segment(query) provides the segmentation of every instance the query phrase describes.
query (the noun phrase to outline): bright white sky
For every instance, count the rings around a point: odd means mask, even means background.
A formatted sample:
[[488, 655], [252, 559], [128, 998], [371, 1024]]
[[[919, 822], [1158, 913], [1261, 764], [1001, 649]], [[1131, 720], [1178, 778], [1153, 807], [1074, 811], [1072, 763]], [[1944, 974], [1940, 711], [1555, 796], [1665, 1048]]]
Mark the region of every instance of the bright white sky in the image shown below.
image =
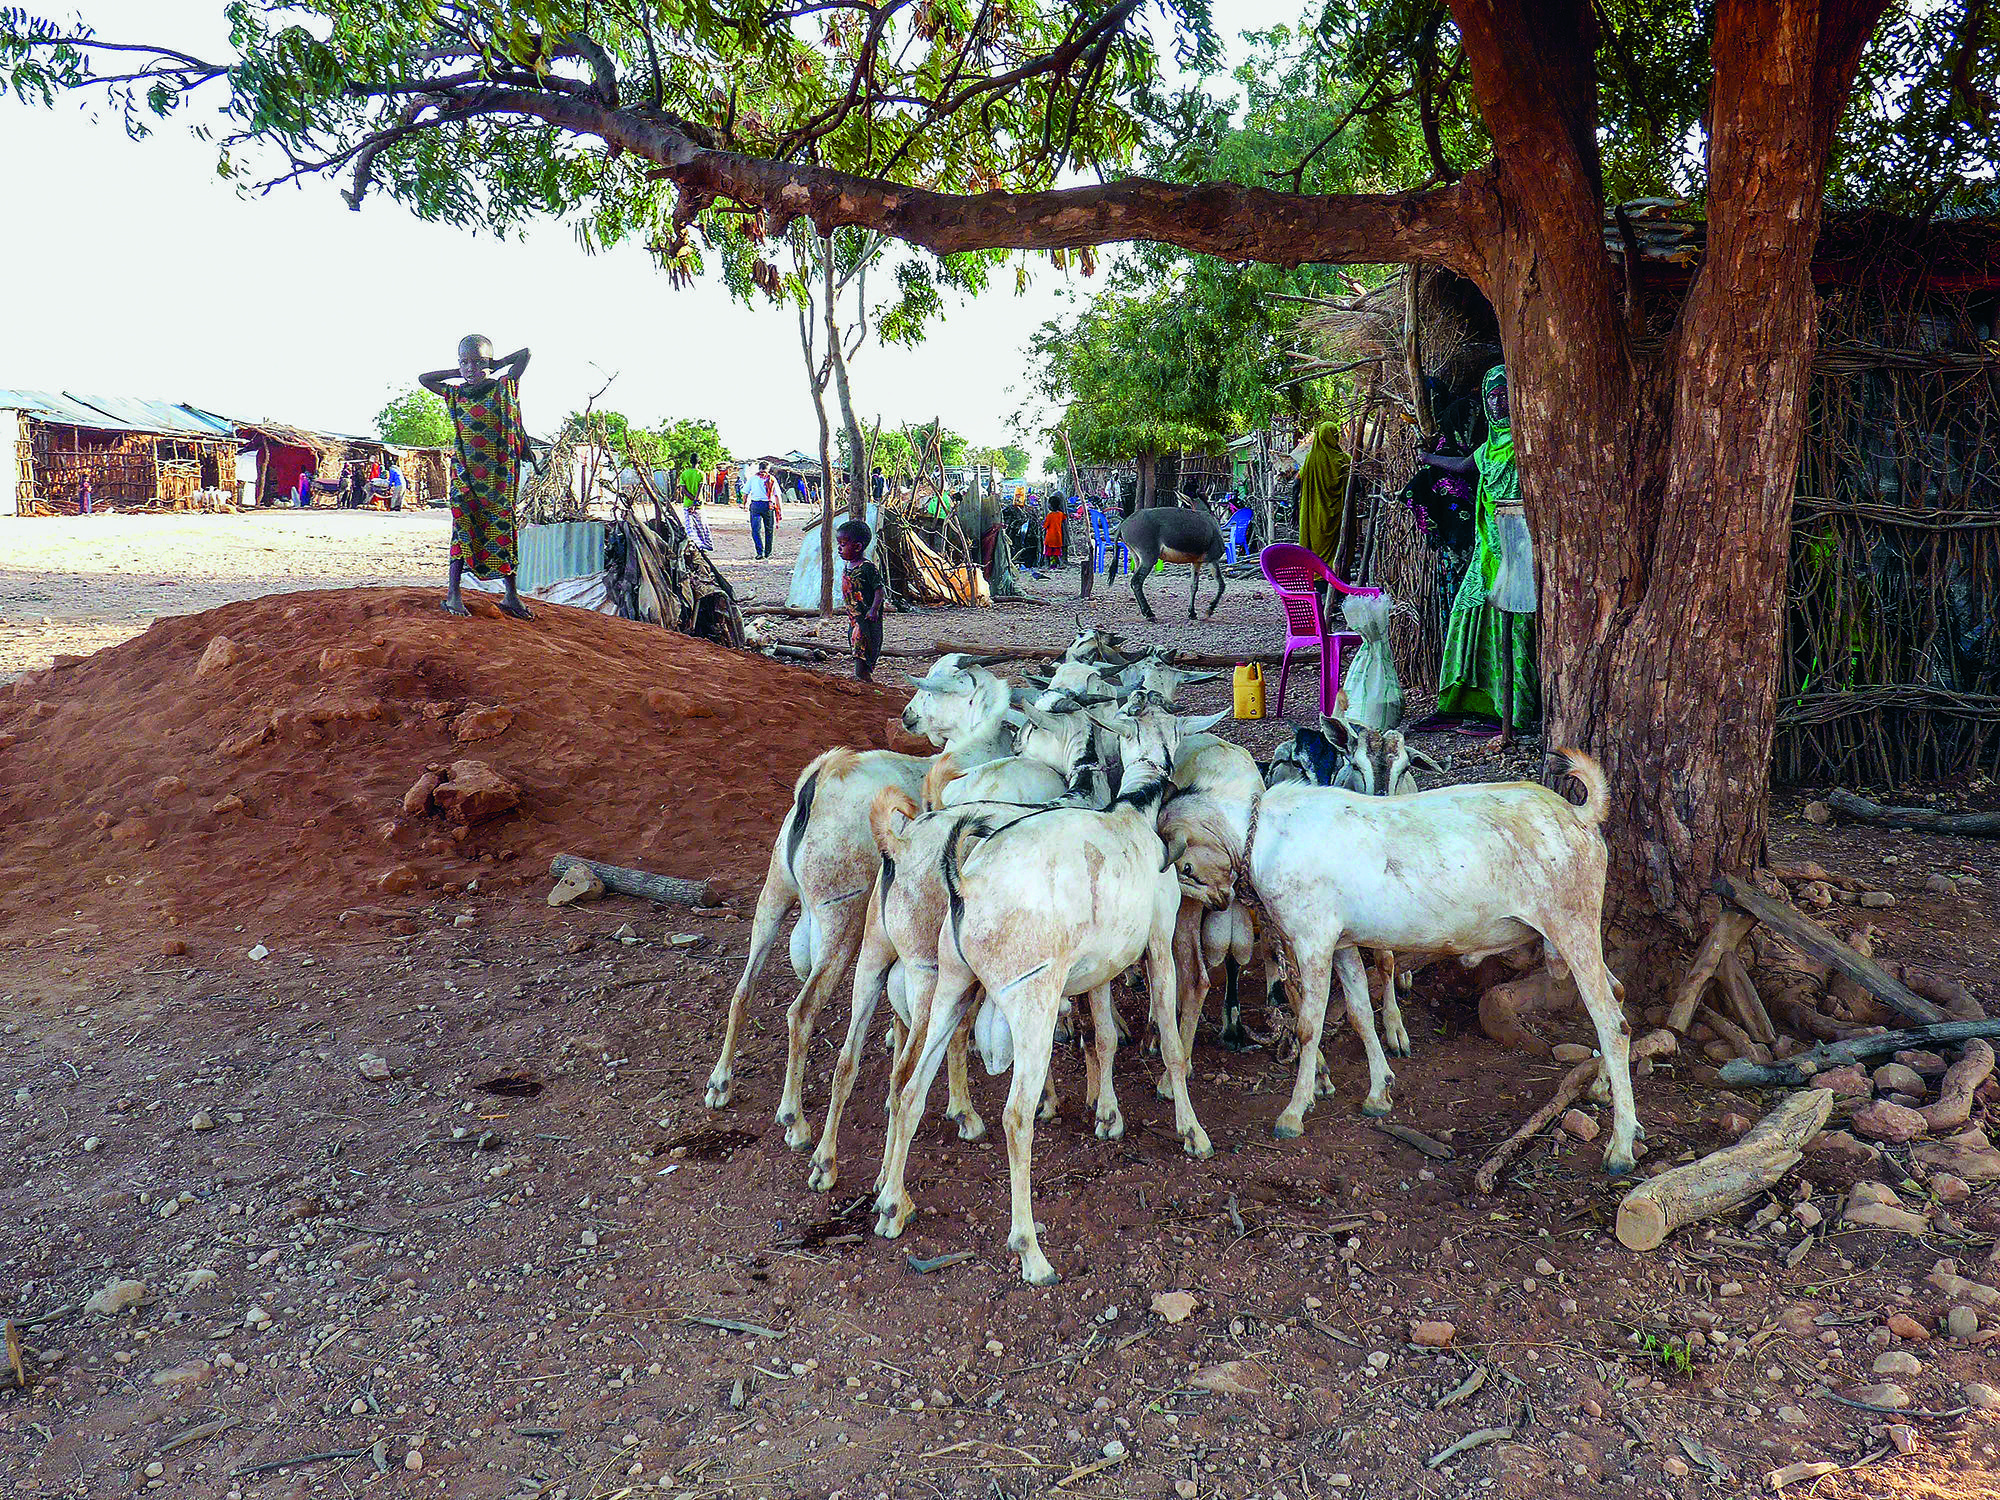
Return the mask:
[[[483, 331], [502, 353], [525, 344], [534, 351], [523, 399], [532, 430], [577, 407], [613, 372], [618, 378], [603, 400], [644, 424], [670, 417], [711, 417], [736, 456], [818, 446], [792, 312], [737, 304], [713, 277], [676, 293], [636, 245], [587, 257], [562, 224], [541, 225], [524, 240], [502, 240], [419, 223], [383, 195], [351, 213], [332, 182], [317, 181], [247, 200], [214, 173], [215, 151], [176, 119], [135, 144], [95, 100], [44, 111], [0, 100], [0, 269], [0, 386], [179, 400], [241, 418], [268, 418], [317, 429], [371, 434], [382, 402], [425, 370], [451, 365], [460, 335]], [[852, 368], [858, 413], [893, 424], [936, 417], [979, 443], [1020, 440], [1040, 457], [1040, 435], [1010, 430], [1026, 384], [1025, 343], [1042, 321], [1070, 310], [1097, 285], [1043, 266], [1025, 296], [1013, 295], [1011, 273], [996, 278], [997, 289], [952, 309], [916, 351], [867, 346]], [[177, 45], [200, 55], [219, 52], [222, 0], [83, 0], [79, 8], [100, 36]], [[1297, 17], [1299, 0], [1220, 0], [1215, 20], [1227, 33]]]

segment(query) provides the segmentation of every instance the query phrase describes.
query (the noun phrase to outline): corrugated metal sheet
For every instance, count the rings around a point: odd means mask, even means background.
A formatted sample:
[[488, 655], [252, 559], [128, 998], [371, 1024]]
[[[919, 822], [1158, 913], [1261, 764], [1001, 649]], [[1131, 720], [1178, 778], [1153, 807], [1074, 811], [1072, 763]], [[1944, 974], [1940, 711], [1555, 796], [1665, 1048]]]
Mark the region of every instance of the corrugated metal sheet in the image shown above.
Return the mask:
[[207, 438], [234, 437], [234, 425], [185, 407], [151, 399], [116, 396], [101, 396], [64, 392], [65, 396], [118, 419], [132, 427], [151, 431]]
[[157, 429], [140, 426], [115, 418], [60, 393], [40, 391], [0, 389], [0, 407], [21, 410], [48, 421], [102, 429], [149, 432]]
[[585, 576], [602, 571], [606, 529], [604, 522], [589, 521], [526, 525], [520, 529], [516, 587], [524, 591], [533, 591], [565, 579]]

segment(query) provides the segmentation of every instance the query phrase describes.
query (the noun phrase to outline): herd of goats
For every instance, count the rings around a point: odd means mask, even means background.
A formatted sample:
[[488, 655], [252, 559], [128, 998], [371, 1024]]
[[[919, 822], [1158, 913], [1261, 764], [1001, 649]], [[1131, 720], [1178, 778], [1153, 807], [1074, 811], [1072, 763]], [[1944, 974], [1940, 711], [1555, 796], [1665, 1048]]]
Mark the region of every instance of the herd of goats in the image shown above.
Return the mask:
[[1261, 929], [1288, 994], [1298, 1040], [1296, 1083], [1273, 1131], [1295, 1138], [1316, 1095], [1330, 1091], [1319, 1043], [1334, 976], [1368, 1063], [1367, 1115], [1388, 1113], [1393, 1082], [1360, 949], [1378, 955], [1387, 1052], [1410, 1055], [1397, 1000], [1397, 960], [1455, 956], [1468, 964], [1541, 938], [1549, 964], [1568, 967], [1597, 1031], [1614, 1116], [1603, 1164], [1613, 1175], [1631, 1169], [1637, 1135], [1626, 1020], [1601, 947], [1607, 789], [1600, 767], [1578, 752], [1560, 752], [1587, 795], [1581, 806], [1534, 782], [1416, 788], [1412, 762], [1433, 765], [1401, 737], [1325, 717], [1263, 767], [1243, 748], [1208, 732], [1222, 716], [1179, 717], [1173, 700], [1192, 675], [1155, 652], [1129, 660], [1106, 631], [1084, 630], [1048, 677], [1014, 685], [965, 654], [941, 657], [915, 685], [902, 723], [941, 748], [935, 757], [837, 748], [804, 769], [775, 843], [705, 1103], [727, 1106], [745, 1006], [787, 914], [799, 908], [789, 953], [803, 987], [788, 1013], [788, 1050], [777, 1118], [794, 1150], [813, 1145], [802, 1104], [804, 1063], [816, 1014], [852, 963], [852, 1013], [809, 1175], [816, 1191], [836, 1185], [838, 1128], [876, 1007], [886, 993], [894, 1014], [890, 1119], [877, 1187], [877, 1234], [898, 1237], [915, 1209], [904, 1183], [906, 1159], [939, 1063], [950, 1058], [948, 1117], [967, 1141], [986, 1132], [970, 1098], [966, 1063], [975, 1045], [989, 1073], [1013, 1069], [1003, 1120], [1010, 1169], [1012, 1249], [1029, 1284], [1058, 1280], [1038, 1241], [1029, 1188], [1034, 1119], [1052, 1117], [1051, 1052], [1073, 996], [1088, 996], [1087, 1093], [1100, 1139], [1123, 1134], [1112, 1064], [1120, 1034], [1110, 984], [1141, 965], [1177, 1132], [1190, 1156], [1212, 1154], [1186, 1085], [1195, 1025], [1218, 970], [1225, 976], [1223, 1041], [1242, 1041], [1235, 987]]

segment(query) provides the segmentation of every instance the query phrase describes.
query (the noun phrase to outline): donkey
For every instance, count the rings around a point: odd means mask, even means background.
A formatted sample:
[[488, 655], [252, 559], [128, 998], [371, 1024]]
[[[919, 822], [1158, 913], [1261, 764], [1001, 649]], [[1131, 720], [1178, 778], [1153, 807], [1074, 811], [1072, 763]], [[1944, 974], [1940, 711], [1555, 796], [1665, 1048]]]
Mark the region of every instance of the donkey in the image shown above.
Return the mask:
[[1206, 612], [1211, 618], [1226, 591], [1221, 563], [1226, 554], [1220, 525], [1208, 511], [1172, 506], [1156, 506], [1136, 511], [1122, 522], [1121, 533], [1133, 561], [1129, 571], [1132, 590], [1141, 613], [1149, 621], [1156, 619], [1143, 593], [1143, 579], [1161, 562], [1191, 565], [1189, 618], [1195, 618], [1202, 567], [1213, 566], [1218, 593]]

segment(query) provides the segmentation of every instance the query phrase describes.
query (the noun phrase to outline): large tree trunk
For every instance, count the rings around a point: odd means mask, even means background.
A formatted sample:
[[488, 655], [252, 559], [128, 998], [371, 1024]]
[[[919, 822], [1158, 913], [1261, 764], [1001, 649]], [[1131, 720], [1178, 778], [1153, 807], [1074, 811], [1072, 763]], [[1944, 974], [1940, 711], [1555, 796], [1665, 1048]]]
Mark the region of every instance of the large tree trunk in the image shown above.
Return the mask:
[[830, 426], [825, 403], [825, 379], [813, 356], [811, 332], [806, 304], [798, 308], [800, 337], [810, 389], [818, 422], [820, 455], [822, 468], [821, 517], [819, 542], [821, 569], [820, 612], [829, 618], [833, 612], [833, 493]]
[[[1753, 866], [1763, 849], [1792, 493], [1817, 321], [1811, 270], [1829, 135], [1879, 4], [1816, 5], [1807, 0], [1721, 0], [1715, 25], [1708, 255], [1662, 353], [1633, 349], [1620, 286], [1602, 250], [1593, 163], [1572, 149], [1585, 132], [1495, 128], [1501, 234], [1489, 245], [1485, 278], [1508, 350], [1524, 495], [1538, 547], [1545, 745], [1592, 752], [1611, 776], [1614, 903], [1632, 914], [1657, 913], [1688, 929], [1719, 873]], [[1545, 57], [1488, 69], [1484, 86], [1533, 105], [1536, 91], [1506, 73], [1540, 68], [1541, 106], [1558, 120], [1584, 117], [1582, 105], [1564, 103], [1565, 65]], [[1487, 118], [1506, 118], [1509, 101], [1495, 96]]]

